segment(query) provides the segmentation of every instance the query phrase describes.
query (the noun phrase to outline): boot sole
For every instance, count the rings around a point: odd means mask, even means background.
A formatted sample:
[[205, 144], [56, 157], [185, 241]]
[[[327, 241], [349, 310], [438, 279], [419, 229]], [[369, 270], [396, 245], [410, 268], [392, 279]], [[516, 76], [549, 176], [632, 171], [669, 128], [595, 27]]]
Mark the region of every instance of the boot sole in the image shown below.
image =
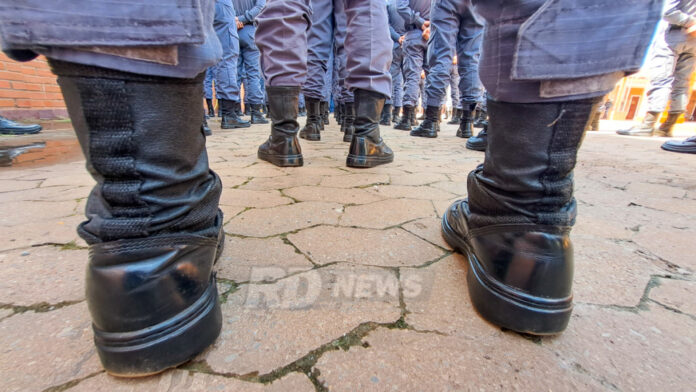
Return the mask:
[[258, 158], [266, 161], [275, 165], [279, 167], [299, 167], [303, 166], [303, 155], [284, 155], [282, 156], [269, 154], [259, 151], [257, 154]]
[[471, 150], [485, 152], [486, 150], [486, 145], [483, 145], [473, 144], [468, 141], [467, 140], [466, 147], [466, 148]]
[[39, 127], [38, 129], [35, 129], [23, 131], [8, 130], [6, 129], [0, 130], [0, 134], [7, 135], [30, 135], [40, 133], [43, 129]]
[[552, 299], [532, 296], [514, 289], [495, 280], [485, 272], [467, 241], [462, 239], [447, 222], [446, 213], [442, 220], [442, 233], [445, 240], [454, 250], [466, 256], [468, 261], [467, 281], [469, 294], [474, 307], [483, 318], [496, 325], [518, 332], [536, 335], [556, 335], [566, 329], [572, 312], [572, 299], [567, 298], [559, 299]]
[[107, 373], [117, 377], [143, 377], [159, 373], [187, 362], [214, 343], [220, 333], [222, 325], [222, 316], [217, 294], [216, 280], [213, 275], [208, 288], [198, 300], [188, 308], [174, 317], [159, 324], [138, 331], [113, 333], [94, 330], [94, 339], [97, 352]]
[[269, 124], [269, 121], [252, 121], [249, 123], [254, 124]]
[[387, 164], [393, 162], [393, 155], [388, 157], [380, 157], [360, 156], [349, 154], [347, 157], [346, 163], [348, 167], [359, 168], [369, 168], [384, 164]]
[[438, 137], [437, 133], [433, 134], [415, 134], [412, 132], [411, 131], [410, 136], [416, 137], [431, 138], [436, 138]]
[[246, 124], [248, 125], [231, 125], [221, 126], [221, 129], [233, 129], [248, 128], [252, 125], [250, 124]]
[[411, 131], [412, 129], [412, 127], [398, 126], [399, 125], [395, 126], [394, 125], [394, 129], [406, 131]]
[[344, 142], [351, 142], [353, 137], [353, 135], [344, 134], [343, 141]]
[[680, 146], [668, 145], [667, 146], [663, 144], [661, 147], [663, 150], [672, 152], [683, 153], [696, 154], [696, 147], [684, 147]]
[[321, 140], [321, 136], [319, 135], [301, 135], [300, 133], [299, 137], [306, 140], [311, 141], [319, 141]]

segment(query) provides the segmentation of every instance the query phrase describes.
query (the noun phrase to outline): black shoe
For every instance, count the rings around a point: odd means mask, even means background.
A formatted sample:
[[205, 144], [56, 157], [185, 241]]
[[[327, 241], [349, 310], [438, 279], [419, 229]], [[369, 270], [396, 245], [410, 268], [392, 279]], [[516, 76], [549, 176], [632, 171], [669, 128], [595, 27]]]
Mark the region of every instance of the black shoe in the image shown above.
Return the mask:
[[[251, 113], [251, 105], [247, 102], [245, 102], [244, 105], [243, 115], [245, 116], [249, 116]], [[241, 118], [241, 115], [240, 116]]]
[[251, 126], [250, 122], [245, 121], [238, 117], [236, 113], [236, 109], [239, 108], [239, 103], [235, 101], [221, 99], [220, 101], [221, 107], [219, 108], [219, 112], [222, 113], [221, 128], [224, 129], [230, 129], [247, 128]]
[[15, 122], [4, 117], [0, 116], [0, 134], [11, 135], [19, 135], [34, 134], [38, 133], [42, 130], [41, 126], [37, 124], [23, 125]]
[[215, 117], [215, 111], [212, 99], [206, 99], [206, 104], [208, 111], [208, 117], [211, 118]]
[[201, 128], [205, 136], [212, 136], [212, 131], [207, 122], [207, 120], [204, 116], [203, 122]]
[[621, 130], [616, 131], [617, 134], [627, 136], [652, 136], [654, 131], [654, 127], [659, 117], [660, 113], [656, 112], [647, 112], [645, 117], [642, 123], [627, 129]]
[[390, 104], [385, 104], [381, 114], [380, 125], [390, 126], [391, 124], [391, 117], [392, 117], [391, 113], [392, 109], [392, 105]]
[[471, 137], [467, 140], [466, 147], [468, 149], [478, 151], [484, 151], [485, 153], [488, 144], [487, 129], [482, 129], [477, 136]]
[[696, 136], [692, 136], [682, 141], [673, 140], [665, 142], [661, 147], [663, 149], [667, 151], [674, 152], [683, 153], [696, 154]]
[[[222, 187], [219, 178], [209, 167], [201, 125], [204, 112], [199, 100], [203, 74], [193, 79], [154, 77], [48, 59], [58, 79], [74, 127], [96, 184], [85, 209], [88, 219], [77, 230], [90, 246], [86, 283], [86, 299], [91, 316], [96, 350], [106, 371], [115, 376], [139, 377], [158, 373], [188, 361], [213, 343], [221, 330], [222, 319], [213, 268], [217, 254], [223, 219], [217, 207]], [[143, 106], [142, 102], [158, 102]]]
[[269, 121], [265, 119], [261, 111], [263, 106], [262, 104], [251, 104], [251, 124], [267, 124], [270, 122]]
[[514, 331], [538, 335], [558, 334], [566, 328], [572, 312], [572, 298], [573, 256], [571, 242], [566, 232], [543, 226], [506, 224], [487, 226], [480, 229], [470, 229], [468, 220], [470, 214], [468, 201], [464, 199], [453, 203], [442, 218], [442, 231], [444, 239], [456, 251], [466, 256], [469, 264], [467, 279], [469, 295], [475, 308], [482, 317], [495, 324]]
[[269, 111], [271, 115], [271, 133], [267, 141], [262, 144], [258, 150], [258, 157], [275, 165], [281, 167], [297, 167], [303, 165], [303, 158], [300, 145], [297, 136], [299, 129], [299, 124], [297, 120], [298, 106], [300, 90], [300, 86], [285, 86], [281, 87], [267, 86], [266, 88], [269, 106]]
[[400, 120], [394, 127], [394, 128], [399, 130], [410, 131], [412, 130], [411, 121], [414, 114], [414, 106], [404, 105], [403, 108], [403, 112], [402, 116]]
[[392, 162], [394, 158], [392, 150], [386, 145], [381, 137], [378, 123], [385, 99], [381, 94], [366, 90], [356, 89], [354, 93], [355, 101], [355, 132], [352, 138], [346, 163], [348, 167], [359, 168], [368, 168]]
[[462, 138], [471, 138], [473, 135], [473, 111], [469, 108], [460, 111], [460, 116], [461, 116], [458, 130], [457, 131], [456, 136]]
[[455, 124], [459, 124], [461, 120], [461, 115], [462, 109], [454, 108], [453, 109], [452, 118], [446, 123], [451, 125]]
[[343, 140], [345, 142], [351, 142], [355, 131], [354, 123], [356, 114], [356, 111], [354, 102], [349, 102], [344, 104], [344, 111], [343, 122], [340, 130], [344, 133]]
[[336, 120], [337, 124], [342, 126], [345, 111], [345, 107], [344, 103], [337, 103], [336, 110], [335, 108]]
[[439, 130], [439, 124], [440, 106], [427, 106], [425, 113], [425, 120], [416, 128], [410, 132], [410, 136], [432, 138], [436, 138]]
[[400, 117], [401, 107], [394, 106], [393, 108], [392, 115], [392, 119], [391, 119], [394, 124], [398, 123], [400, 121]]
[[218, 99], [218, 108], [217, 117], [220, 118], [222, 117], [222, 99]]
[[480, 108], [476, 109], [475, 110], [475, 114], [474, 118], [475, 118], [473, 125], [476, 128], [484, 128], [488, 126], [488, 116], [487, 111], [484, 110]]
[[311, 141], [317, 141], [321, 140], [320, 123], [322, 120], [320, 113], [320, 101], [313, 98], [305, 97], [305, 102], [307, 109], [307, 117], [306, 124], [299, 133], [299, 137]]
[[[322, 120], [323, 125], [330, 125], [329, 116], [329, 103], [326, 101], [321, 101], [320, 104], [320, 109]], [[323, 126], [322, 129], [323, 131]]]

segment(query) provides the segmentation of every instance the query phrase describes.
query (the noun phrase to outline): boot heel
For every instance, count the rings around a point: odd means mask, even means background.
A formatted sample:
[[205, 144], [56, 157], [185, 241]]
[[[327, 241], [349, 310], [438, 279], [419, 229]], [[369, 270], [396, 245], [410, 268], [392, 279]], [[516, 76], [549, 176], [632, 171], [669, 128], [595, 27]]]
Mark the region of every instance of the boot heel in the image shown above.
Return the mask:
[[376, 166], [393, 162], [393, 156], [382, 157], [376, 156], [361, 156], [350, 154], [347, 157], [346, 163], [348, 167], [359, 168], [371, 168]]
[[208, 288], [198, 300], [182, 312], [162, 323], [138, 331], [124, 332], [105, 332], [94, 329], [94, 340], [98, 354], [107, 373], [119, 377], [142, 377], [158, 373], [187, 362], [213, 343], [219, 335], [222, 324], [222, 315], [218, 300], [215, 276], [212, 277]]
[[299, 167], [303, 166], [303, 155], [289, 155], [281, 156], [269, 154], [258, 150], [258, 158], [266, 161], [280, 167]]

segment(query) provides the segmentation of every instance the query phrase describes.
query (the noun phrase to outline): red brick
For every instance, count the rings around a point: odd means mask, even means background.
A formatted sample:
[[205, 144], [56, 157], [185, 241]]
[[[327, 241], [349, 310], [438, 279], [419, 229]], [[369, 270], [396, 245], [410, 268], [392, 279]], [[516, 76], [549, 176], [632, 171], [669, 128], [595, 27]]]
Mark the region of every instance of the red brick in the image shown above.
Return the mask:
[[0, 88], [11, 88], [11, 85], [9, 81], [0, 80]]
[[23, 81], [25, 79], [25, 75], [23, 75], [20, 73], [8, 71], [0, 71], [0, 80], [2, 80]]
[[45, 87], [44, 88], [47, 93], [51, 93], [55, 92], [60, 93], [61, 91], [59, 86], [54, 84], [47, 84], [43, 86]]
[[16, 72], [21, 72], [23, 67], [22, 67], [21, 63], [9, 61], [10, 62], [5, 62], [5, 70]]
[[15, 101], [17, 107], [27, 108], [32, 107], [32, 101], [27, 99], [18, 99]]
[[15, 106], [15, 100], [11, 99], [0, 99], [0, 107], [7, 108], [14, 108]]
[[19, 90], [39, 91], [43, 91], [42, 85], [40, 84], [33, 83], [17, 82], [12, 82], [12, 88]]
[[30, 75], [36, 75], [36, 69], [33, 67], [24, 66], [20, 69], [23, 74]]

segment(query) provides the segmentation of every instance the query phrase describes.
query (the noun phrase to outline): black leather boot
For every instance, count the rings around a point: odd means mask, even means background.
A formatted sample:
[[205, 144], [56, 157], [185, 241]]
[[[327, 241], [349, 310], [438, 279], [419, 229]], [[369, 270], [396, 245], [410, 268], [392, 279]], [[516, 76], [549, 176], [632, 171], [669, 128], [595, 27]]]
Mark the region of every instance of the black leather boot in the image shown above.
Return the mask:
[[398, 123], [400, 120], [401, 107], [397, 106], [394, 106], [392, 112], [392, 119], [391, 119], [394, 124]]
[[344, 104], [340, 102], [336, 104], [335, 114], [335, 118], [338, 125], [342, 125], [343, 120], [344, 108]]
[[212, 131], [207, 122], [207, 119], [204, 115], [203, 122], [201, 128], [205, 136], [212, 136]]
[[390, 126], [391, 124], [391, 117], [392, 117], [391, 113], [392, 109], [392, 105], [390, 104], [385, 104], [381, 114], [380, 125]]
[[661, 124], [658, 129], [654, 132], [654, 136], [661, 137], [672, 137], [673, 128], [676, 123], [680, 117], [684, 112], [669, 112], [667, 118], [664, 123]]
[[477, 151], [481, 151], [485, 152], [488, 145], [488, 139], [487, 128], [483, 128], [476, 136], [468, 138], [466, 145], [466, 148], [472, 150]]
[[223, 99], [218, 99], [218, 108], [217, 117], [220, 118], [222, 117], [222, 105]]
[[[249, 116], [251, 113], [251, 105], [247, 102], [245, 102], [244, 105], [243, 115], [245, 116]], [[240, 105], [241, 107], [241, 104]], [[240, 116], [241, 118], [241, 115]]]
[[566, 328], [572, 309], [573, 254], [569, 233], [576, 217], [576, 203], [573, 197], [572, 175], [579, 147], [587, 124], [600, 99], [534, 104], [517, 104], [489, 101], [491, 127], [490, 142], [484, 163], [470, 173], [468, 181], [468, 199], [455, 202], [443, 216], [442, 227], [444, 239], [456, 250], [466, 255], [469, 263], [468, 288], [472, 303], [481, 316], [493, 323], [515, 331], [540, 335], [557, 334]]
[[[298, 117], [305, 117], [307, 115], [306, 106], [304, 105], [302, 106], [300, 106], [298, 110]], [[306, 100], [305, 101], [306, 103]]]
[[106, 371], [115, 376], [136, 377], [154, 374], [188, 361], [214, 342], [220, 331], [222, 321], [213, 269], [222, 241], [222, 216], [217, 207], [222, 187], [219, 178], [209, 169], [201, 125], [204, 111], [200, 104], [203, 74], [193, 79], [178, 79], [133, 74], [101, 68], [49, 60], [60, 86], [77, 136], [87, 161], [87, 168], [96, 182], [86, 205], [87, 220], [77, 230], [90, 246], [86, 283], [86, 297], [92, 320], [96, 350]]
[[38, 133], [42, 130], [41, 126], [37, 124], [33, 124], [25, 125], [17, 123], [4, 117], [0, 116], [0, 134], [13, 135], [17, 135], [34, 134]]
[[[459, 112], [461, 117], [459, 124], [460, 124], [456, 134], [457, 137], [464, 138], [468, 138], [472, 137], [473, 133], [473, 115], [475, 108], [476, 104], [472, 104]], [[474, 146], [476, 143], [474, 141]]]
[[354, 102], [346, 102], [344, 108], [344, 116], [342, 125], [341, 130], [344, 134], [343, 141], [346, 142], [351, 142], [355, 131], [354, 121], [355, 123], [356, 110]]
[[297, 136], [299, 129], [299, 124], [297, 120], [300, 86], [267, 86], [266, 88], [269, 106], [269, 111], [271, 115], [271, 133], [267, 141], [260, 146], [258, 150], [258, 157], [275, 165], [281, 167], [297, 167], [303, 165], [303, 158], [300, 145]]
[[439, 122], [440, 110], [441, 110], [439, 106], [427, 106], [425, 113], [425, 120], [416, 128], [410, 132], [411, 136], [431, 138], [436, 138], [439, 130]]
[[208, 111], [208, 112], [207, 116], [211, 118], [214, 117], [215, 117], [215, 111], [212, 99], [206, 99], [206, 104]]
[[368, 168], [392, 162], [394, 158], [394, 154], [390, 148], [385, 144], [380, 135], [380, 131], [378, 123], [385, 99], [385, 97], [378, 93], [365, 90], [357, 89], [354, 91], [355, 103], [355, 132], [352, 138], [347, 159], [347, 166], [355, 168]]
[[329, 116], [329, 103], [326, 101], [321, 101], [320, 104], [320, 108], [322, 120], [322, 124], [325, 125], [330, 125]]
[[262, 113], [263, 104], [250, 104], [251, 108], [251, 124], [267, 124], [270, 122], [269, 121], [265, 119]]
[[476, 128], [486, 128], [488, 125], [488, 115], [487, 110], [481, 109], [483, 108], [477, 108], [479, 109], [475, 109], [475, 113], [473, 127]]
[[660, 112], [647, 112], [645, 117], [642, 123], [638, 125], [633, 126], [630, 128], [616, 131], [616, 133], [620, 135], [631, 136], [652, 136], [654, 129], [656, 123], [659, 118]]
[[415, 115], [414, 111], [414, 107], [406, 104], [403, 108], [403, 112], [402, 116], [400, 120], [393, 128], [406, 131], [411, 131], [412, 127], [413, 116]]
[[323, 121], [320, 114], [320, 101], [313, 98], [306, 97], [305, 101], [307, 109], [307, 119], [305, 125], [300, 132], [299, 137], [311, 141], [321, 141], [320, 124]]
[[247, 121], [242, 120], [237, 114], [235, 110], [239, 108], [239, 102], [224, 99], [220, 99], [220, 105], [219, 112], [222, 113], [221, 128], [224, 129], [228, 129], [247, 128], [252, 125]]
[[452, 118], [446, 123], [451, 125], [455, 124], [459, 124], [461, 120], [461, 115], [463, 110], [455, 107], [452, 111]]

